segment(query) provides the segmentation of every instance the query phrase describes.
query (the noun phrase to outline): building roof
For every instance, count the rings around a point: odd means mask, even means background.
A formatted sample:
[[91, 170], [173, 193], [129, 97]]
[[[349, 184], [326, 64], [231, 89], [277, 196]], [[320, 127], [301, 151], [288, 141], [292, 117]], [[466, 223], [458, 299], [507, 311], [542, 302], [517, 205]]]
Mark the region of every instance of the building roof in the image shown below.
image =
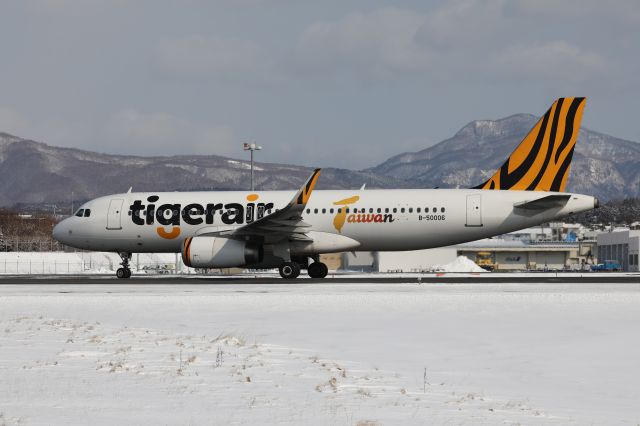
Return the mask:
[[497, 239], [494, 238], [490, 239], [484, 239], [461, 244], [460, 244], [455, 247], [463, 251], [464, 249], [475, 251], [481, 250], [494, 251], [567, 251], [578, 248], [578, 243], [574, 242], [528, 242], [520, 240], [515, 240]]

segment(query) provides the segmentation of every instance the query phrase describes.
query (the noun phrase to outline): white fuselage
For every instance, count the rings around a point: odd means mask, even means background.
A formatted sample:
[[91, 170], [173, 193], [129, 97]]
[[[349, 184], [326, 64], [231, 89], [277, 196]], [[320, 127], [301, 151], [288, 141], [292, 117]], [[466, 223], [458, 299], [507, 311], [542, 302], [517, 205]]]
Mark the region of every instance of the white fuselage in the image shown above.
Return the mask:
[[[319, 243], [310, 250], [315, 253], [349, 250], [393, 251], [423, 249], [450, 245], [501, 234], [557, 219], [568, 214], [593, 209], [597, 202], [594, 197], [573, 193], [565, 206], [542, 210], [528, 210], [516, 208], [514, 204], [535, 200], [554, 193], [547, 192], [458, 189], [410, 190], [363, 190], [357, 191], [335, 190], [314, 191], [302, 215], [303, 221], [310, 226], [307, 230], [321, 236], [338, 236], [346, 241], [355, 241], [358, 247]], [[54, 228], [54, 237], [67, 245], [86, 250], [125, 252], [180, 252], [182, 240], [187, 237], [237, 228], [286, 206], [294, 195], [295, 191], [260, 191], [254, 192], [231, 191], [227, 192], [177, 192], [116, 194], [95, 199], [84, 204], [81, 209], [91, 211], [88, 217], [73, 216], [62, 221]], [[296, 256], [297, 245], [291, 244], [291, 254]], [[301, 254], [310, 254], [308, 246]]]

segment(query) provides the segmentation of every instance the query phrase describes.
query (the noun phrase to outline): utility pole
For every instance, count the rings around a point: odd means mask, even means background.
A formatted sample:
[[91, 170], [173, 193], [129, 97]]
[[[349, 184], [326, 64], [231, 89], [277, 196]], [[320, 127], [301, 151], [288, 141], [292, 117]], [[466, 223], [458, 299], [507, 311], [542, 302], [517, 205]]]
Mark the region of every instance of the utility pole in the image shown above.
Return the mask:
[[250, 190], [253, 191], [254, 189], [254, 168], [253, 164], [254, 156], [254, 151], [261, 150], [262, 150], [262, 147], [253, 143], [244, 143], [242, 148], [246, 151], [250, 151], [250, 171], [251, 175], [250, 180]]

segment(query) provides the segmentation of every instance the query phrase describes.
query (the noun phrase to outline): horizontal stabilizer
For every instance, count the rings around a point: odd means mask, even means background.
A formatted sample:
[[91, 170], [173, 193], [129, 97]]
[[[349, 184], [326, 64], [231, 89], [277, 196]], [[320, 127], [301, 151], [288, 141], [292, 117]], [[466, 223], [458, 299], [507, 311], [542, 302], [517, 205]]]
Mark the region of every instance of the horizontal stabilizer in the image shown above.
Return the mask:
[[554, 208], [563, 207], [567, 203], [571, 196], [572, 195], [566, 194], [557, 194], [553, 195], [549, 195], [535, 200], [519, 202], [514, 204], [514, 208], [529, 210], [544, 210]]

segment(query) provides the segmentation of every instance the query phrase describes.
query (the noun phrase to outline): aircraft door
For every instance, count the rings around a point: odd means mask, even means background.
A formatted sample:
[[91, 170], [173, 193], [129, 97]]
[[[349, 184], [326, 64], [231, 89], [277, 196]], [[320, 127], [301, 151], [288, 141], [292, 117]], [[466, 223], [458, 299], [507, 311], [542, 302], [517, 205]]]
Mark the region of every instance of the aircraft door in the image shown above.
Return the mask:
[[113, 199], [110, 201], [107, 219], [107, 230], [117, 230], [122, 229], [121, 222], [121, 212], [124, 199]]
[[483, 226], [482, 221], [481, 194], [475, 194], [473, 195], [468, 195], [467, 198], [466, 226], [471, 227], [479, 227]]

